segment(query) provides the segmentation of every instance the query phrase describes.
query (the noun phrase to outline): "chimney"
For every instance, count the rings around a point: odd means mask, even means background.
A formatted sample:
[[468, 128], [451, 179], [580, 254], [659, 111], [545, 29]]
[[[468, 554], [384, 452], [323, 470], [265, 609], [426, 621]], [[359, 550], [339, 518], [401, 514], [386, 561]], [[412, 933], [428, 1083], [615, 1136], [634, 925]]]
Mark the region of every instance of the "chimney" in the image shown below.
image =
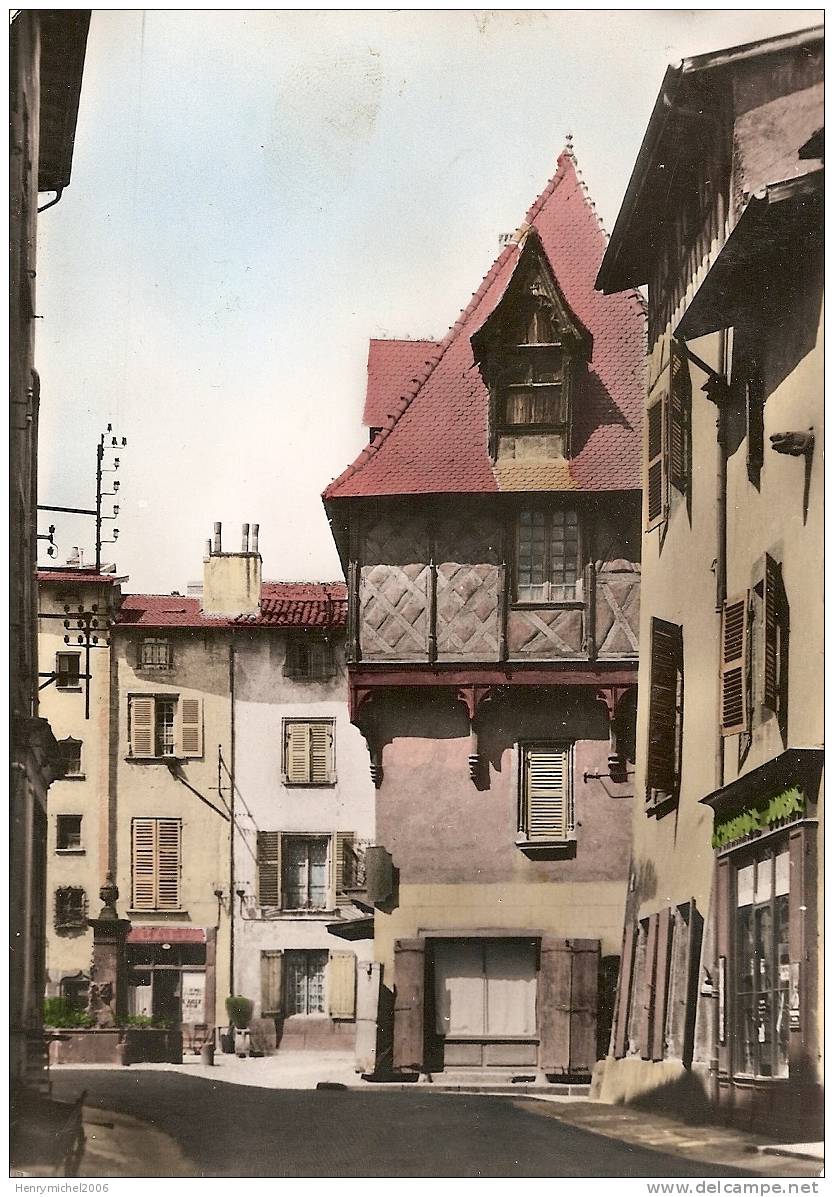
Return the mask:
[[251, 525], [251, 532], [250, 551], [258, 554], [259, 524], [255, 523]]
[[204, 615], [231, 618], [243, 615], [258, 615], [260, 607], [262, 561], [257, 549], [257, 525], [252, 525], [254, 534], [250, 548], [249, 524], [244, 524], [242, 530], [242, 547], [240, 552], [221, 552], [221, 525], [218, 521], [214, 526], [214, 542], [206, 541], [207, 554], [204, 558], [202, 597], [201, 607]]

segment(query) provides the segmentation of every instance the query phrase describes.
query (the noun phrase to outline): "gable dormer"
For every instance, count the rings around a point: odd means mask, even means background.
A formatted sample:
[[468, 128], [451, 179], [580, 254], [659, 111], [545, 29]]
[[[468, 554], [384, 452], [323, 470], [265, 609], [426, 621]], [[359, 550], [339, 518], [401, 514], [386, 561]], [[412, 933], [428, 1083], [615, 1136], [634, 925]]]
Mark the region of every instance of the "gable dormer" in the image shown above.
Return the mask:
[[477, 362], [490, 395], [490, 450], [493, 460], [518, 458], [565, 459], [570, 457], [573, 394], [577, 377], [590, 356], [591, 337], [569, 307], [558, 286], [537, 235], [531, 232], [527, 237], [512, 279], [498, 305], [472, 339]]

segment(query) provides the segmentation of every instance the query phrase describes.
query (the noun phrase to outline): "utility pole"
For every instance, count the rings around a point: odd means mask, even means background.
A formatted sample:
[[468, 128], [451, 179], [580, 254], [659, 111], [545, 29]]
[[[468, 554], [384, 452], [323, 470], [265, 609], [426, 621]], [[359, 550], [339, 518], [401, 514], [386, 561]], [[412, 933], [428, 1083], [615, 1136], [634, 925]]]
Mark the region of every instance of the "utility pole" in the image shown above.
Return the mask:
[[[112, 539], [104, 539], [102, 535], [102, 525], [105, 520], [114, 520], [118, 517], [120, 509], [118, 504], [113, 504], [112, 514], [102, 515], [102, 507], [103, 499], [108, 496], [116, 497], [120, 488], [120, 482], [114, 479], [112, 491], [103, 490], [104, 475], [108, 473], [116, 473], [120, 466], [120, 456], [114, 456], [112, 466], [104, 466], [105, 454], [127, 446], [127, 438], [112, 436], [112, 424], [108, 423], [106, 432], [101, 434], [96, 449], [96, 496], [95, 507], [90, 509], [51, 505], [38, 505], [37, 510], [79, 515], [91, 516], [95, 518], [95, 573], [101, 572], [101, 551], [104, 544], [116, 543], [120, 530], [114, 526]], [[49, 535], [42, 535], [37, 538], [49, 540], [50, 546], [48, 551], [50, 556], [55, 556], [55, 548], [53, 540], [54, 525], [50, 525]]]

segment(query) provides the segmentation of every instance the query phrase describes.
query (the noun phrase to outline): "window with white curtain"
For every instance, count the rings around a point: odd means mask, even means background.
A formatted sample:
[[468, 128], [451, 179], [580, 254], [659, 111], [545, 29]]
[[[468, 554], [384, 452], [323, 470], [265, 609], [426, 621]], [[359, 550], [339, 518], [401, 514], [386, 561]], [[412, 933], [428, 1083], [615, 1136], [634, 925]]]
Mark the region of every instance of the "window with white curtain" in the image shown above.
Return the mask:
[[533, 940], [437, 940], [434, 946], [436, 1033], [448, 1038], [471, 1037], [533, 1037], [537, 1034], [536, 1007], [536, 946]]

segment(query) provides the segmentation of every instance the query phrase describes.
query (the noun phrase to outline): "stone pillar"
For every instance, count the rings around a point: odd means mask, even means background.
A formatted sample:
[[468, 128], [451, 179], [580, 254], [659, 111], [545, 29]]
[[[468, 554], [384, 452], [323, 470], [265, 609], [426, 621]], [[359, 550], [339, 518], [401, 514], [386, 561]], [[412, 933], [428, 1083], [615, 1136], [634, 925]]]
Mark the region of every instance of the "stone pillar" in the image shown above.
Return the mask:
[[98, 1025], [103, 1026], [122, 1021], [127, 1014], [127, 990], [126, 941], [131, 925], [130, 921], [119, 917], [116, 907], [119, 892], [109, 872], [106, 881], [100, 892], [103, 905], [98, 917], [87, 921], [93, 932], [93, 942], [91, 972], [91, 997], [89, 1011], [95, 1016]]

